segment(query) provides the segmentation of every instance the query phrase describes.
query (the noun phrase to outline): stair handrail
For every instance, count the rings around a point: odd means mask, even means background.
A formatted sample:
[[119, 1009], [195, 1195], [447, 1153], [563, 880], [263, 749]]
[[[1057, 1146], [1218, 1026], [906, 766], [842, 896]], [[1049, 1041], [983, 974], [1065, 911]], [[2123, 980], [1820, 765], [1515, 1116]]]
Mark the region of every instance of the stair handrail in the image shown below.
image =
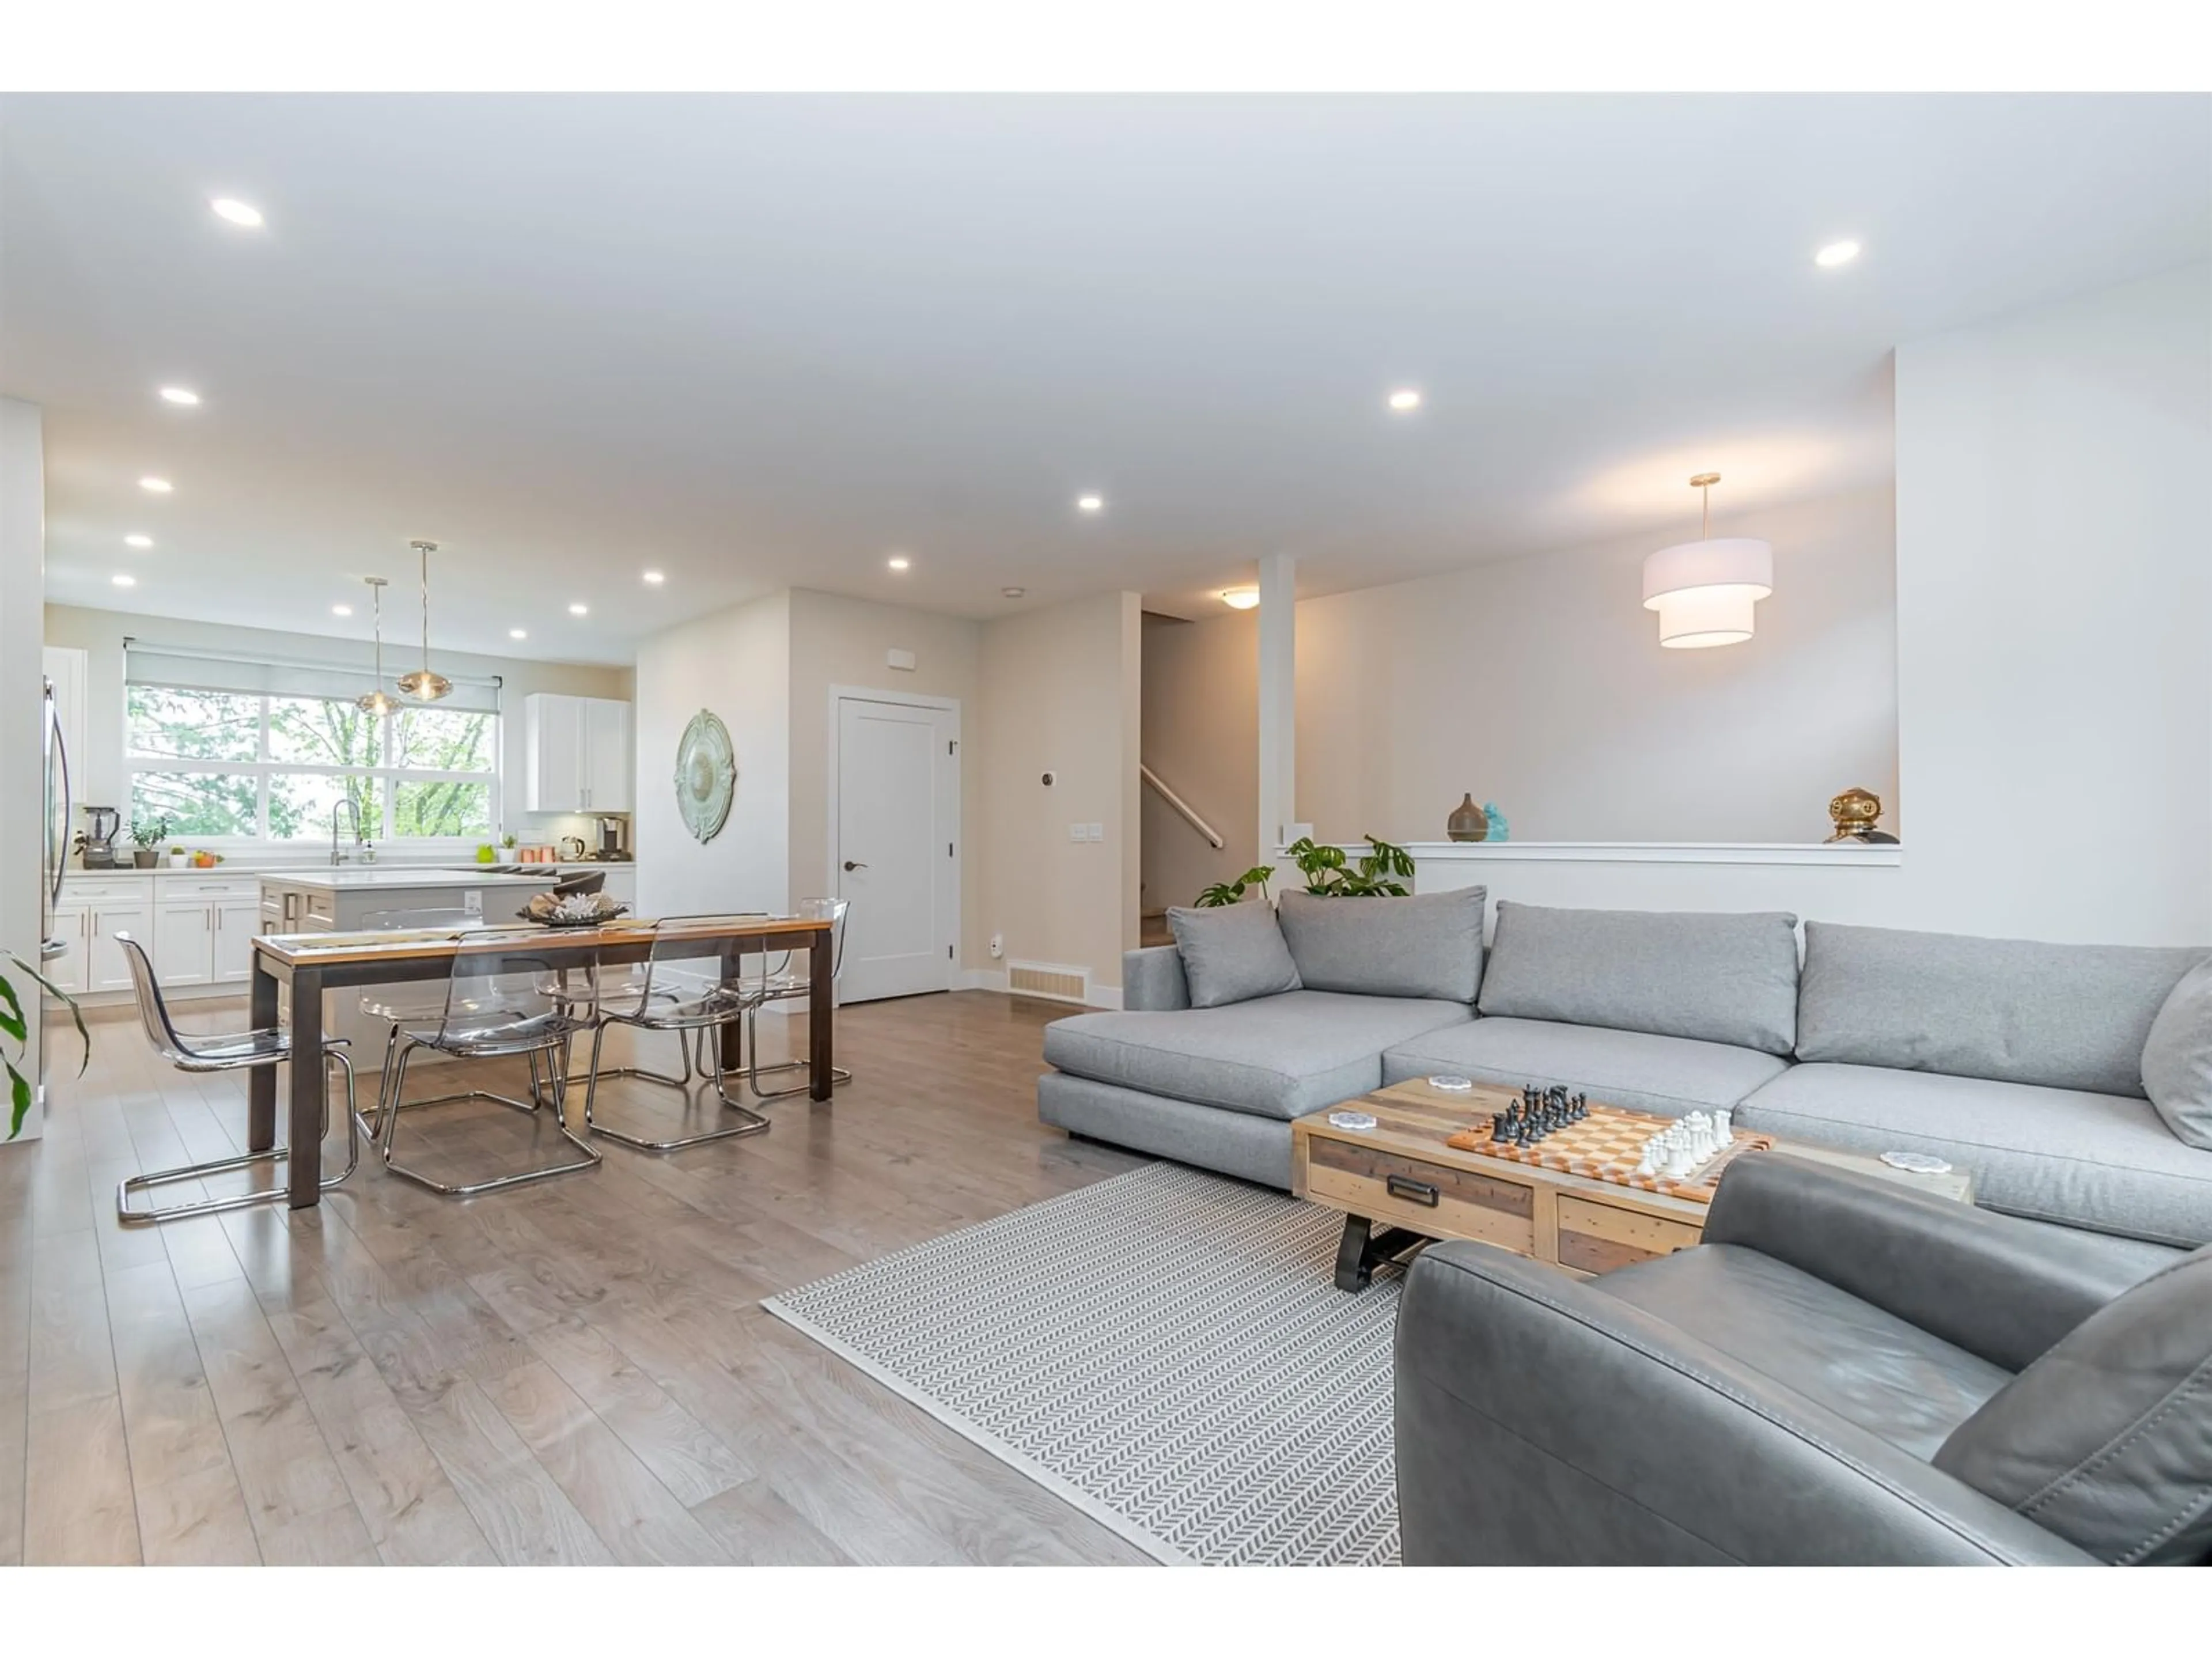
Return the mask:
[[1140, 778], [1188, 823], [1206, 839], [1214, 849], [1224, 848], [1224, 840], [1187, 802], [1170, 788], [1146, 765], [1140, 762]]

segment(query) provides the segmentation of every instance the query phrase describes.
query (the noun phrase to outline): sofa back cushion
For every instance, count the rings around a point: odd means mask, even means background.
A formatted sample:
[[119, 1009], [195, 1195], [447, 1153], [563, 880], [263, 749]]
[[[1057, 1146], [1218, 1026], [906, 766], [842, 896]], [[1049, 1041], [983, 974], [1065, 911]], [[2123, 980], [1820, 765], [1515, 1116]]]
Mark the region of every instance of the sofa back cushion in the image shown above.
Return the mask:
[[2142, 1073], [2145, 1091], [2172, 1134], [2188, 1146], [2212, 1151], [2212, 959], [2193, 967], [2175, 986], [2154, 1021], [2142, 1054]]
[[1936, 1466], [2108, 1563], [2131, 1565], [2212, 1564], [2212, 1246], [2206, 1246], [2146, 1279], [2096, 1312], [2054, 1345], [1952, 1432], [1933, 1460]]
[[1930, 1072], [2099, 1093], [2144, 1097], [2141, 1059], [2152, 1024], [2177, 983], [2206, 953], [2194, 949], [2071, 945], [1808, 922], [1798, 1017], [1797, 1059]]
[[1300, 979], [1271, 903], [1257, 901], [1212, 908], [1170, 907], [1166, 914], [1188, 981], [1190, 1007], [1207, 1009], [1301, 988]]
[[1440, 893], [1400, 897], [1322, 898], [1295, 889], [1283, 894], [1278, 917], [1302, 984], [1306, 989], [1474, 1003], [1481, 981], [1486, 888], [1476, 886]]
[[1786, 913], [1674, 913], [1557, 908], [1501, 902], [1478, 1006], [1483, 1014], [1571, 1023], [1719, 1042], [1788, 1055], [1796, 1036], [1798, 963], [1795, 916]]

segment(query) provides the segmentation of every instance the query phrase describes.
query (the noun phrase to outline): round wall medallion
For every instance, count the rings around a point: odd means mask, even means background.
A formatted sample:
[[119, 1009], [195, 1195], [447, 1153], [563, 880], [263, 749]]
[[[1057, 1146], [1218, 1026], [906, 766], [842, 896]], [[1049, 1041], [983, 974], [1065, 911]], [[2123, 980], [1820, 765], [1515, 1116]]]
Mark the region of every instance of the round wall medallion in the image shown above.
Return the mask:
[[736, 769], [733, 744], [725, 724], [712, 713], [702, 708], [688, 724], [678, 744], [673, 778], [680, 815], [693, 835], [702, 844], [712, 840], [726, 824], [733, 798]]

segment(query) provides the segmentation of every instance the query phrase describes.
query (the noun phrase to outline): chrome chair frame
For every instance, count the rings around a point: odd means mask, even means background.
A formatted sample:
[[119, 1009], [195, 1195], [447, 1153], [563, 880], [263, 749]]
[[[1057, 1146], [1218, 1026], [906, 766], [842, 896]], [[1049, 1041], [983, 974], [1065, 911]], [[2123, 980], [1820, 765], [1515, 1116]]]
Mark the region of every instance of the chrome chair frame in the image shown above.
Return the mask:
[[[807, 977], [803, 978], [787, 972], [791, 952], [783, 955], [783, 968], [772, 972], [768, 969], [764, 954], [760, 992], [747, 1009], [743, 1048], [751, 1057], [750, 1065], [740, 1069], [755, 1097], [763, 1102], [794, 1097], [811, 1091], [811, 1066], [810, 1060], [793, 1060], [763, 1066], [759, 1061], [757, 1013], [768, 1003], [809, 998], [816, 963], [811, 954]], [[842, 898], [803, 898], [799, 901], [802, 915], [810, 905], [826, 907], [833, 926], [830, 975], [833, 988], [840, 979], [849, 902]], [[809, 1073], [807, 1080], [790, 1087], [763, 1091], [759, 1081], [762, 1076], [797, 1070]], [[850, 1084], [853, 1076], [848, 1068], [832, 1065], [831, 1088]]]
[[[569, 1128], [565, 1116], [568, 1062], [575, 1037], [595, 1023], [573, 1012], [581, 998], [555, 998], [538, 988], [556, 1012], [525, 1018], [515, 1025], [481, 1027], [455, 1024], [459, 989], [473, 979], [495, 980], [496, 973], [463, 975], [464, 958], [457, 954], [447, 982], [447, 1001], [436, 1029], [428, 1033], [396, 1023], [387, 1049], [392, 1057], [380, 1082], [378, 1152], [387, 1170], [442, 1195], [465, 1197], [592, 1168], [603, 1162], [599, 1151]], [[404, 1100], [405, 1073], [413, 1053], [425, 1048], [463, 1060], [526, 1056], [532, 1069], [532, 1103], [542, 1099], [551, 1107], [557, 1135], [583, 1155], [576, 1159], [467, 1182], [443, 1182], [397, 1160], [397, 1133], [402, 1111], [418, 1111], [430, 1106], [482, 1097], [534, 1116], [540, 1106], [476, 1089], [410, 1103]], [[586, 1083], [585, 1109], [587, 1126], [594, 1079]], [[526, 946], [501, 955], [527, 955]]]
[[[132, 978], [143, 1029], [157, 1054], [181, 1072], [198, 1074], [248, 1069], [290, 1062], [289, 1035], [280, 1029], [251, 1031], [222, 1036], [188, 1036], [176, 1030], [146, 951], [129, 933], [112, 936], [123, 946]], [[117, 1218], [125, 1224], [151, 1223], [238, 1209], [287, 1199], [288, 1188], [283, 1187], [168, 1206], [133, 1209], [130, 1198], [160, 1186], [244, 1170], [289, 1158], [289, 1146], [131, 1176], [118, 1184]], [[346, 1052], [347, 1038], [326, 1038], [323, 1060], [340, 1068], [345, 1085], [349, 1156], [343, 1170], [319, 1181], [319, 1188], [326, 1192], [345, 1181], [358, 1165], [360, 1137], [367, 1127], [356, 1107], [355, 1073]], [[325, 1092], [324, 1133], [329, 1128], [328, 1093]]]
[[[717, 984], [704, 996], [686, 1000], [680, 992], [653, 986], [653, 969], [659, 960], [649, 947], [634, 1008], [611, 1011], [602, 1000], [593, 1036], [588, 1069], [594, 1082], [601, 1077], [633, 1078], [682, 1091], [688, 1097], [695, 1078], [694, 1043], [697, 1048], [696, 1079], [713, 1081], [719, 1103], [739, 1119], [735, 1124], [658, 1140], [596, 1123], [588, 1094], [585, 1118], [586, 1131], [640, 1151], [665, 1153], [708, 1142], [765, 1133], [770, 1122], [728, 1095], [726, 1077], [742, 1074], [742, 1066], [728, 1073], [709, 1059], [708, 1045], [714, 1034], [732, 1024], [742, 1025], [750, 1006], [727, 981]], [[635, 1066], [601, 1069], [600, 1058], [606, 1029], [617, 1024], [637, 1030], [678, 1034], [684, 1071], [674, 1078]], [[655, 947], [661, 926], [712, 920], [765, 918], [767, 912], [661, 918], [653, 925]], [[656, 1011], [656, 999], [665, 1006]]]

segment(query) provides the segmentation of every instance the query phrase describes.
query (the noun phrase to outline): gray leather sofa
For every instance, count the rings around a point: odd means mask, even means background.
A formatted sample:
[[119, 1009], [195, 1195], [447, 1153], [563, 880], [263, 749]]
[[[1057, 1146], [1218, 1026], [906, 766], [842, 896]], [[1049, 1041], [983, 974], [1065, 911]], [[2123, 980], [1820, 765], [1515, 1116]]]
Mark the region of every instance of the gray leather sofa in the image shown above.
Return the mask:
[[1500, 902], [1486, 956], [1480, 937], [1485, 898], [1480, 888], [1409, 899], [1316, 900], [1286, 893], [1280, 913], [1292, 988], [1197, 1008], [1176, 947], [1132, 951], [1124, 957], [1124, 1012], [1077, 1015], [1047, 1029], [1040, 1116], [1070, 1131], [1285, 1188], [1290, 1184], [1290, 1121], [1386, 1083], [1449, 1072], [1501, 1084], [1557, 1083], [1665, 1115], [1729, 1105], [1740, 1125], [1846, 1151], [1925, 1151], [1973, 1173], [1979, 1204], [2033, 1219], [2183, 1248], [2212, 1240], [2212, 1152], [2179, 1139], [2147, 1099], [2141, 1068], [2146, 1036], [2169, 993], [2207, 951], [2056, 945], [1808, 922], [1801, 969], [1796, 919], [1784, 912], [1743, 915], [1571, 910]]
[[1721, 1185], [1701, 1246], [1582, 1282], [1544, 1265], [1469, 1243], [1431, 1246], [1411, 1268], [1396, 1334], [1395, 1433], [1404, 1559], [1413, 1565], [1970, 1564], [2207, 1564], [2212, 1548], [2212, 1247], [2144, 1273], [2140, 1249], [1956, 1205], [1883, 1182], [1770, 1152], [1741, 1158]]

